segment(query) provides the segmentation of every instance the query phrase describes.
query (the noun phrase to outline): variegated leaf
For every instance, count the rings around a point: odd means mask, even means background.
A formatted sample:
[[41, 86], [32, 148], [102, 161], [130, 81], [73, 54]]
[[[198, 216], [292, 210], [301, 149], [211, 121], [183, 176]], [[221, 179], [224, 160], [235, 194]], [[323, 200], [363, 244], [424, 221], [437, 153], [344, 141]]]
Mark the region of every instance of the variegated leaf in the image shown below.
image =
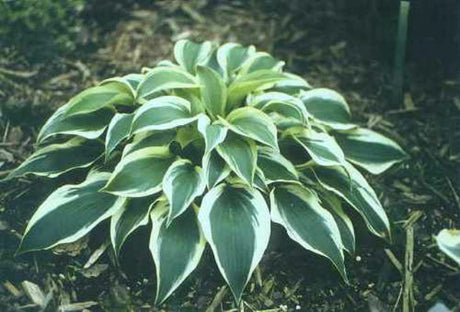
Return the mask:
[[196, 120], [199, 116], [192, 116], [190, 109], [190, 103], [184, 99], [174, 96], [162, 96], [149, 101], [138, 109], [135, 114], [132, 122], [131, 133], [134, 134], [146, 131], [157, 130], [165, 130], [175, 128], [192, 122]]
[[104, 150], [104, 146], [101, 142], [92, 140], [86, 140], [82, 138], [76, 137], [64, 143], [60, 143], [49, 145], [35, 152], [28, 158], [17, 168], [9, 174], [7, 178], [9, 179], [29, 174], [53, 178], [74, 169], [87, 167], [94, 163], [102, 154]]
[[344, 263], [343, 248], [339, 229], [332, 215], [325, 209], [321, 207], [317, 198], [313, 193], [303, 186], [293, 184], [280, 186], [273, 189], [270, 195], [271, 205], [271, 217], [273, 221], [282, 225], [287, 231], [288, 235], [306, 249], [326, 257], [330, 259], [345, 280], [347, 280]]
[[155, 197], [149, 196], [148, 197], [132, 198], [127, 198], [122, 208], [116, 211], [111, 218], [110, 229], [110, 234], [112, 245], [115, 251], [115, 254], [118, 255], [122, 247], [129, 235], [135, 231], [139, 227], [147, 225], [149, 214], [151, 207], [155, 202]]
[[111, 121], [109, 125], [106, 137], [105, 144], [105, 155], [106, 159], [108, 159], [117, 146], [125, 139], [129, 136], [132, 120], [134, 116], [133, 114], [123, 114], [119, 113], [114, 116]]
[[408, 156], [397, 143], [390, 139], [369, 129], [357, 128], [344, 132], [335, 132], [334, 135], [338, 143], [345, 154], [345, 157], [351, 162], [365, 169], [373, 174], [380, 174], [390, 168], [391, 166], [408, 158]]
[[199, 86], [198, 82], [196, 81], [195, 77], [180, 68], [172, 67], [168, 67], [160, 66], [162, 67], [157, 67], [148, 72], [145, 78], [139, 85], [137, 89], [137, 98], [147, 98], [162, 91], [175, 89], [190, 88], [198, 88]]
[[243, 291], [252, 273], [259, 262], [268, 244], [270, 233], [270, 214], [265, 201], [259, 191], [239, 185], [232, 185], [220, 184], [205, 195], [202, 202], [198, 217], [205, 236], [213, 251], [216, 262], [222, 275], [229, 285], [235, 298], [239, 303]]
[[250, 138], [267, 145], [275, 149], [278, 149], [277, 132], [276, 126], [272, 121], [269, 116], [259, 110], [252, 107], [243, 107], [233, 111], [227, 116], [226, 120], [222, 120], [232, 131], [243, 136]]
[[390, 238], [391, 236], [389, 220], [375, 192], [362, 175], [362, 174], [349, 163], [346, 163], [341, 166], [313, 166], [312, 168], [322, 186], [338, 195], [344, 199], [362, 215], [367, 224], [369, 229], [375, 234], [382, 237]]
[[92, 230], [95, 226], [115, 213], [123, 206], [125, 199], [110, 194], [98, 192], [104, 185], [110, 176], [110, 173], [102, 172], [96, 172], [88, 176], [88, 177], [83, 183], [76, 185], [65, 185], [59, 188], [50, 195], [39, 207], [30, 220], [22, 239], [18, 252], [19, 253], [51, 248], [59, 244], [74, 242], [82, 237]]
[[158, 305], [168, 298], [171, 294], [190, 274], [195, 269], [199, 262], [203, 253], [206, 242], [200, 228], [195, 211], [195, 209], [190, 209], [178, 217], [174, 219], [171, 224], [167, 227], [167, 214], [168, 206], [163, 202], [159, 202], [151, 212], [152, 230], [150, 238], [150, 250], [156, 266], [157, 284], [156, 297], [155, 301]]
[[170, 206], [167, 224], [169, 226], [173, 220], [185, 212], [188, 207], [192, 204], [195, 198], [202, 195], [206, 187], [206, 182], [201, 168], [195, 166], [188, 160], [180, 159], [173, 163], [165, 174], [162, 182], [164, 194], [168, 200]]
[[142, 197], [154, 194], [161, 191], [161, 185], [163, 177], [171, 164], [173, 163], [174, 159], [170, 153], [168, 147], [148, 147], [130, 153], [123, 157], [116, 167], [109, 180], [102, 191], [110, 193], [120, 196], [129, 197]]
[[256, 144], [252, 140], [233, 134], [228, 134], [224, 141], [217, 146], [217, 150], [219, 154], [226, 162], [231, 169], [241, 178], [250, 185], [252, 185], [256, 168], [257, 154]]
[[177, 62], [186, 70], [191, 74], [195, 74], [196, 65], [205, 63], [210, 56], [212, 49], [212, 44], [209, 40], [202, 43], [195, 43], [191, 41], [186, 39], [182, 39], [177, 42], [174, 47], [174, 55]]

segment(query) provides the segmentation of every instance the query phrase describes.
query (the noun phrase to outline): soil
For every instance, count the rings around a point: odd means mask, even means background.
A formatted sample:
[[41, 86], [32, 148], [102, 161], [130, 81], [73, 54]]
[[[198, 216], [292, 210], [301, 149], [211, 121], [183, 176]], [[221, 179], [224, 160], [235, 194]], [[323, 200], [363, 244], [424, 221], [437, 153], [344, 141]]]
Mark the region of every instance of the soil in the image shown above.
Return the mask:
[[[442, 303], [452, 311], [460, 311], [460, 268], [438, 250], [433, 237], [443, 228], [460, 228], [460, 112], [459, 83], [443, 63], [428, 70], [415, 61], [407, 60], [404, 102], [392, 101], [392, 62], [378, 50], [388, 48], [356, 33], [349, 15], [332, 1], [306, 1], [301, 10], [286, 6], [279, 10], [254, 0], [246, 4], [236, 1], [200, 1], [192, 2], [173, 0], [127, 10], [121, 19], [102, 33], [90, 28], [81, 36], [95, 36], [96, 48], [83, 46], [73, 54], [45, 64], [30, 64], [18, 55], [2, 55], [0, 63], [0, 100], [4, 105], [0, 125], [0, 178], [32, 152], [37, 132], [51, 112], [80, 90], [108, 77], [139, 71], [171, 56], [173, 42], [181, 38], [200, 40], [233, 41], [253, 45], [287, 61], [286, 68], [305, 77], [313, 86], [332, 88], [342, 93], [350, 104], [356, 122], [383, 133], [399, 142], [410, 155], [411, 159], [378, 177], [368, 176], [392, 221], [393, 239], [389, 243], [369, 235], [359, 216], [352, 215], [357, 233], [357, 252], [346, 259], [350, 283], [346, 285], [326, 260], [302, 249], [280, 231], [281, 246], [268, 250], [258, 272], [248, 285], [243, 300], [243, 311], [402, 311], [405, 285], [412, 290], [413, 311], [427, 311], [437, 303]], [[164, 311], [205, 311], [216, 302], [215, 311], [239, 311], [215, 265], [209, 247], [197, 270], [163, 306], [155, 307], [153, 303], [155, 291], [154, 267], [147, 248], [147, 230], [142, 228], [128, 240], [118, 264], [107, 246], [107, 224], [103, 224], [89, 237], [61, 249], [15, 257], [15, 252], [28, 220], [37, 206], [56, 186], [67, 182], [42, 179], [24, 180], [0, 184], [0, 311]], [[413, 265], [406, 264], [410, 253], [410, 232], [414, 230]], [[105, 250], [88, 269], [83, 268], [93, 254]], [[26, 291], [32, 288], [23, 282], [28, 280], [39, 288], [32, 295]], [[413, 277], [412, 288], [406, 281]]]

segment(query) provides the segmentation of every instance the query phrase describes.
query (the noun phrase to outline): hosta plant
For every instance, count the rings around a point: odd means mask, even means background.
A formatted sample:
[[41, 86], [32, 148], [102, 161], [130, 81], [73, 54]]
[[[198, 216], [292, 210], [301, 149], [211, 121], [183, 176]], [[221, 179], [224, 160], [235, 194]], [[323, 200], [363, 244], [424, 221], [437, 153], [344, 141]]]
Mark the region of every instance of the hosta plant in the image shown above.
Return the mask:
[[199, 44], [183, 40], [174, 45], [175, 62], [163, 61], [153, 68], [145, 68], [141, 73], [111, 78], [78, 94], [54, 113], [38, 134], [38, 150], [9, 175], [9, 179], [29, 174], [54, 178], [70, 171], [88, 173], [81, 181], [58, 188], [40, 205], [28, 224], [18, 253], [48, 249], [60, 244], [73, 242], [84, 236], [105, 219], [110, 221], [110, 238], [115, 254], [119, 255], [125, 241], [137, 228], [148, 226], [150, 230], [149, 248], [156, 267], [157, 283], [156, 303], [163, 302], [187, 277], [197, 266], [206, 247], [211, 248], [216, 264], [238, 302], [241, 298], [244, 288], [262, 257], [269, 241], [272, 222], [280, 224], [292, 239], [308, 250], [329, 259], [345, 281], [344, 252], [354, 253], [355, 245], [353, 225], [347, 214], [348, 209], [354, 209], [361, 215], [370, 231], [380, 237], [390, 238], [390, 223], [375, 192], [355, 165], [373, 174], [379, 174], [406, 157], [402, 149], [393, 141], [369, 129], [361, 128], [352, 122], [348, 105], [342, 96], [333, 90], [321, 88], [314, 89], [301, 77], [283, 71], [284, 63], [253, 47], [230, 43], [217, 47], [209, 42]]

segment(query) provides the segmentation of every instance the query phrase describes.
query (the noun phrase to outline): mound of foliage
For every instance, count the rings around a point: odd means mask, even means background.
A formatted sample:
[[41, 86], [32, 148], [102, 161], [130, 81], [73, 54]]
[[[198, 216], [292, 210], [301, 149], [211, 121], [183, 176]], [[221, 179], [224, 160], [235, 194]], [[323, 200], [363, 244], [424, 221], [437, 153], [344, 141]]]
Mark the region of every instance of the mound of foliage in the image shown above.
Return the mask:
[[110, 220], [110, 237], [115, 255], [119, 254], [125, 241], [136, 228], [148, 225], [151, 229], [149, 247], [156, 267], [157, 281], [156, 303], [163, 302], [187, 277], [197, 266], [207, 245], [211, 248], [218, 268], [230, 287], [236, 300], [240, 300], [245, 287], [268, 245], [272, 222], [280, 224], [291, 238], [305, 248], [330, 260], [345, 281], [344, 252], [353, 253], [355, 246], [355, 236], [352, 222], [347, 215], [348, 209], [355, 209], [363, 218], [371, 232], [383, 238], [390, 238], [390, 223], [376, 194], [355, 165], [373, 174], [379, 174], [407, 156], [395, 142], [369, 129], [361, 128], [352, 122], [348, 104], [341, 95], [330, 89], [312, 88], [303, 78], [283, 71], [284, 62], [254, 48], [228, 43], [218, 47], [209, 42], [198, 44], [183, 39], [175, 45], [174, 54], [176, 62], [162, 61], [154, 68], [144, 68], [143, 73], [111, 78], [77, 95], [55, 112], [39, 132], [37, 151], [9, 175], [8, 179], [26, 175], [34, 175], [55, 178], [70, 171], [86, 171], [87, 175], [75, 184], [65, 185], [54, 191], [40, 206], [30, 220], [19, 249], [19, 253], [48, 249], [60, 244], [73, 242], [84, 236], [104, 220]]

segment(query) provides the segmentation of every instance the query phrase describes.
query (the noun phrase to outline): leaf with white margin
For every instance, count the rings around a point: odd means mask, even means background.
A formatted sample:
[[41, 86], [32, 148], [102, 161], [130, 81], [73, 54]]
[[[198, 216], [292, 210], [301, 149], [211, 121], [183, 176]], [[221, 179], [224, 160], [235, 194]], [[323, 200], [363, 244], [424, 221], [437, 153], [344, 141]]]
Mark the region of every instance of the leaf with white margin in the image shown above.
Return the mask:
[[[136, 91], [138, 87], [139, 84], [144, 80], [145, 76], [146, 75], [134, 73], [130, 73], [122, 77], [123, 79], [127, 81], [132, 88]], [[136, 94], [136, 93], [137, 92], [133, 93]]]
[[243, 136], [250, 138], [279, 150], [277, 138], [277, 130], [275, 125], [268, 115], [257, 109], [252, 107], [243, 107], [235, 110], [230, 113], [225, 120], [221, 119], [229, 128], [232, 131]]
[[168, 200], [170, 207], [168, 217], [167, 226], [169, 226], [173, 220], [185, 212], [188, 207], [192, 204], [195, 198], [202, 195], [206, 187], [206, 182], [201, 168], [193, 165], [191, 161], [184, 159], [179, 159], [172, 164], [167, 171], [164, 176], [162, 184], [163, 186], [163, 192]]
[[104, 150], [104, 146], [101, 142], [93, 140], [88, 140], [76, 137], [66, 142], [49, 145], [35, 152], [28, 158], [17, 168], [8, 175], [7, 179], [18, 177], [27, 174], [31, 174], [53, 178], [77, 168], [84, 168], [89, 166], [95, 162], [102, 154]]
[[177, 67], [168, 67], [160, 66], [162, 67], [157, 67], [148, 72], [145, 78], [139, 85], [137, 89], [137, 94], [138, 98], [145, 98], [161, 91], [176, 89], [189, 88], [198, 88], [199, 85], [194, 76], [193, 76], [182, 69]]
[[381, 237], [385, 237], [391, 239], [390, 224], [387, 216], [377, 196], [362, 174], [349, 163], [346, 163], [341, 166], [333, 166], [329, 167], [321, 166], [313, 166], [312, 168], [321, 185], [328, 190], [333, 192], [341, 197], [359, 212], [364, 219], [370, 231], [376, 235]]
[[99, 85], [108, 85], [119, 89], [122, 91], [130, 93], [135, 99], [136, 95], [136, 91], [137, 85], [140, 81], [144, 79], [144, 75], [136, 74], [132, 74], [121, 77], [115, 77], [103, 80]]
[[307, 123], [310, 116], [301, 100], [295, 97], [290, 95], [277, 92], [268, 92], [255, 97], [254, 97], [249, 104], [267, 113], [276, 113], [284, 117], [288, 118], [292, 118], [300, 121], [303, 123]]
[[122, 157], [124, 157], [129, 154], [133, 152], [147, 147], [160, 146], [168, 147], [171, 143], [176, 137], [175, 131], [171, 130], [167, 130], [165, 131], [158, 131], [144, 132], [134, 135], [133, 141], [125, 146]]
[[228, 78], [230, 76], [243, 65], [244, 62], [252, 55], [257, 51], [254, 46], [243, 47], [242, 45], [235, 43], [226, 43], [219, 47], [217, 51], [217, 61], [224, 73], [224, 76]]
[[244, 98], [250, 93], [256, 90], [266, 89], [270, 87], [274, 84], [287, 79], [285, 74], [277, 72], [270, 70], [260, 70], [244, 75], [240, 76], [231, 83], [228, 89], [228, 95], [227, 112], [231, 111], [237, 106], [242, 104]]
[[197, 65], [197, 74], [201, 87], [201, 94], [202, 102], [207, 111], [214, 117], [219, 116], [223, 116], [225, 113], [225, 108], [227, 100], [227, 88], [224, 82], [219, 74], [209, 67]]
[[175, 128], [192, 122], [196, 120], [198, 116], [192, 116], [190, 109], [190, 103], [186, 100], [182, 98], [174, 96], [161, 96], [153, 99], [147, 102], [138, 109], [135, 113], [132, 123], [131, 133], [134, 134], [141, 132], [152, 130], [165, 130]]
[[195, 209], [189, 209], [167, 226], [167, 212], [168, 208], [166, 202], [159, 202], [151, 212], [152, 229], [149, 246], [156, 267], [157, 283], [157, 287], [155, 303], [160, 304], [169, 297], [172, 293], [193, 271], [197, 266], [203, 253], [206, 243], [197, 219]]
[[228, 134], [224, 141], [217, 146], [217, 151], [220, 155], [234, 172], [247, 183], [252, 186], [253, 181], [256, 168], [257, 156], [257, 149], [256, 145], [252, 140], [233, 134]]
[[268, 183], [279, 182], [287, 182], [298, 181], [299, 177], [297, 172], [294, 166], [290, 161], [280, 154], [280, 152], [268, 147], [258, 147], [258, 156], [257, 165], [262, 171], [267, 180]]
[[328, 209], [333, 216], [336, 222], [339, 229], [343, 245], [345, 249], [349, 254], [353, 255], [355, 251], [355, 237], [354, 228], [351, 220], [348, 216], [344, 211], [342, 207], [340, 199], [336, 196], [330, 193], [324, 192], [320, 194], [320, 198], [323, 206]]
[[117, 113], [112, 119], [109, 125], [105, 141], [105, 156], [107, 160], [111, 154], [120, 143], [129, 136], [132, 120], [134, 116], [133, 114], [125, 114]]
[[271, 101], [262, 107], [261, 110], [265, 113], [271, 115], [271, 113], [275, 113], [284, 118], [292, 119], [300, 123], [297, 124], [302, 125], [307, 123], [307, 118], [306, 111], [304, 112], [296, 105], [292, 102], [288, 101], [283, 102], [279, 101]]
[[202, 115], [198, 120], [198, 130], [202, 135], [205, 141], [205, 155], [211, 151], [224, 141], [227, 135], [228, 128], [221, 124], [222, 123], [215, 122], [211, 124], [209, 119], [206, 115]]
[[265, 70], [280, 71], [285, 63], [276, 59], [268, 53], [264, 52], [257, 52], [246, 60], [238, 74], [239, 75], [243, 75], [260, 70]]
[[307, 90], [312, 89], [312, 87], [306, 80], [299, 76], [291, 73], [285, 73], [285, 75], [290, 79], [282, 81], [276, 84], [271, 90], [273, 91], [285, 93], [285, 94], [296, 95], [303, 91]]
[[293, 137], [309, 154], [315, 163], [324, 166], [329, 166], [340, 165], [345, 163], [345, 156], [342, 150], [333, 137], [326, 133], [322, 133], [311, 130], [307, 131], [307, 130], [299, 134], [295, 134]]
[[284, 93], [278, 92], [267, 92], [259, 94], [248, 97], [248, 105], [260, 109], [268, 103], [272, 101], [284, 102], [289, 101], [294, 99], [296, 98], [292, 96]]
[[259, 191], [240, 185], [232, 185], [221, 184], [211, 190], [204, 196], [198, 216], [204, 234], [213, 251], [216, 262], [222, 275], [229, 285], [235, 298], [239, 303], [243, 291], [252, 273], [261, 259], [268, 244], [270, 233], [270, 214], [266, 203]]
[[52, 136], [59, 134], [74, 135], [90, 139], [95, 139], [102, 135], [114, 114], [112, 109], [103, 108], [97, 111], [86, 114], [81, 114], [65, 117], [65, 112], [68, 107], [68, 104], [60, 107], [47, 121], [40, 131], [37, 140], [40, 143]]
[[147, 147], [128, 154], [122, 158], [115, 168], [110, 179], [102, 191], [125, 197], [142, 197], [154, 194], [161, 191], [161, 184], [164, 175], [174, 160], [173, 156], [170, 153], [168, 147]]
[[301, 99], [309, 113], [316, 119], [322, 123], [329, 126], [334, 129], [341, 130], [345, 130], [353, 128], [357, 126], [351, 123], [351, 115], [349, 107], [343, 96], [334, 90], [323, 88], [319, 88], [306, 91], [301, 93]]
[[269, 191], [269, 189], [267, 183], [266, 184], [267, 180], [263, 172], [260, 168], [256, 168], [256, 170], [254, 178], [254, 186], [264, 193], [268, 193]]
[[270, 194], [271, 208], [271, 215], [272, 221], [281, 225], [285, 228], [290, 238], [297, 242], [306, 249], [330, 259], [341, 275], [344, 280], [347, 281], [347, 276], [345, 271], [343, 249], [340, 233], [339, 229], [332, 215], [325, 209], [321, 206], [315, 194], [302, 186], [293, 184], [291, 185], [284, 185], [274, 188]]
[[64, 113], [65, 118], [66, 117], [79, 114], [87, 114], [105, 108], [113, 108], [114, 105], [125, 105], [129, 106], [134, 104], [134, 97], [128, 88], [121, 88], [116, 84], [108, 83], [110, 84], [96, 86], [85, 90], [75, 96], [66, 104], [67, 108]]
[[194, 116], [201, 113], [205, 113], [205, 109], [200, 97], [201, 97], [199, 89], [176, 89], [171, 92], [171, 95], [177, 96], [185, 99], [190, 102], [190, 110], [193, 116]]
[[177, 62], [186, 70], [191, 74], [195, 74], [195, 68], [197, 64], [201, 64], [207, 61], [212, 51], [212, 44], [209, 40], [202, 43], [195, 43], [191, 41], [186, 39], [181, 40], [177, 41], [174, 47], [174, 55]]
[[359, 128], [344, 132], [334, 132], [333, 134], [344, 153], [347, 160], [365, 169], [373, 174], [379, 174], [390, 168], [391, 166], [408, 158], [408, 156], [396, 142], [380, 134], [369, 129]]
[[110, 233], [112, 245], [117, 256], [118, 256], [124, 243], [131, 233], [132, 233], [138, 228], [148, 224], [149, 213], [153, 204], [155, 203], [155, 196], [147, 196], [149, 197], [131, 198], [127, 198], [123, 207], [116, 212], [111, 218], [110, 227]]
[[104, 185], [110, 176], [110, 173], [102, 172], [97, 172], [90, 175], [83, 183], [76, 185], [64, 185], [53, 192], [40, 206], [36, 211], [30, 220], [22, 239], [21, 244], [17, 253], [20, 254], [27, 252], [51, 248], [59, 244], [70, 243], [75, 241], [81, 238], [89, 232], [97, 225], [104, 220], [108, 218], [121, 208], [125, 200], [124, 198], [119, 198], [110, 194], [98, 192]]
[[215, 150], [211, 150], [210, 152], [205, 154], [203, 158], [203, 172], [205, 177], [206, 183], [209, 189], [213, 187], [217, 184], [223, 180], [230, 174], [231, 170], [227, 164], [224, 159], [223, 160]]
[[460, 230], [456, 230], [442, 229], [435, 239], [441, 251], [443, 252], [460, 265]]

